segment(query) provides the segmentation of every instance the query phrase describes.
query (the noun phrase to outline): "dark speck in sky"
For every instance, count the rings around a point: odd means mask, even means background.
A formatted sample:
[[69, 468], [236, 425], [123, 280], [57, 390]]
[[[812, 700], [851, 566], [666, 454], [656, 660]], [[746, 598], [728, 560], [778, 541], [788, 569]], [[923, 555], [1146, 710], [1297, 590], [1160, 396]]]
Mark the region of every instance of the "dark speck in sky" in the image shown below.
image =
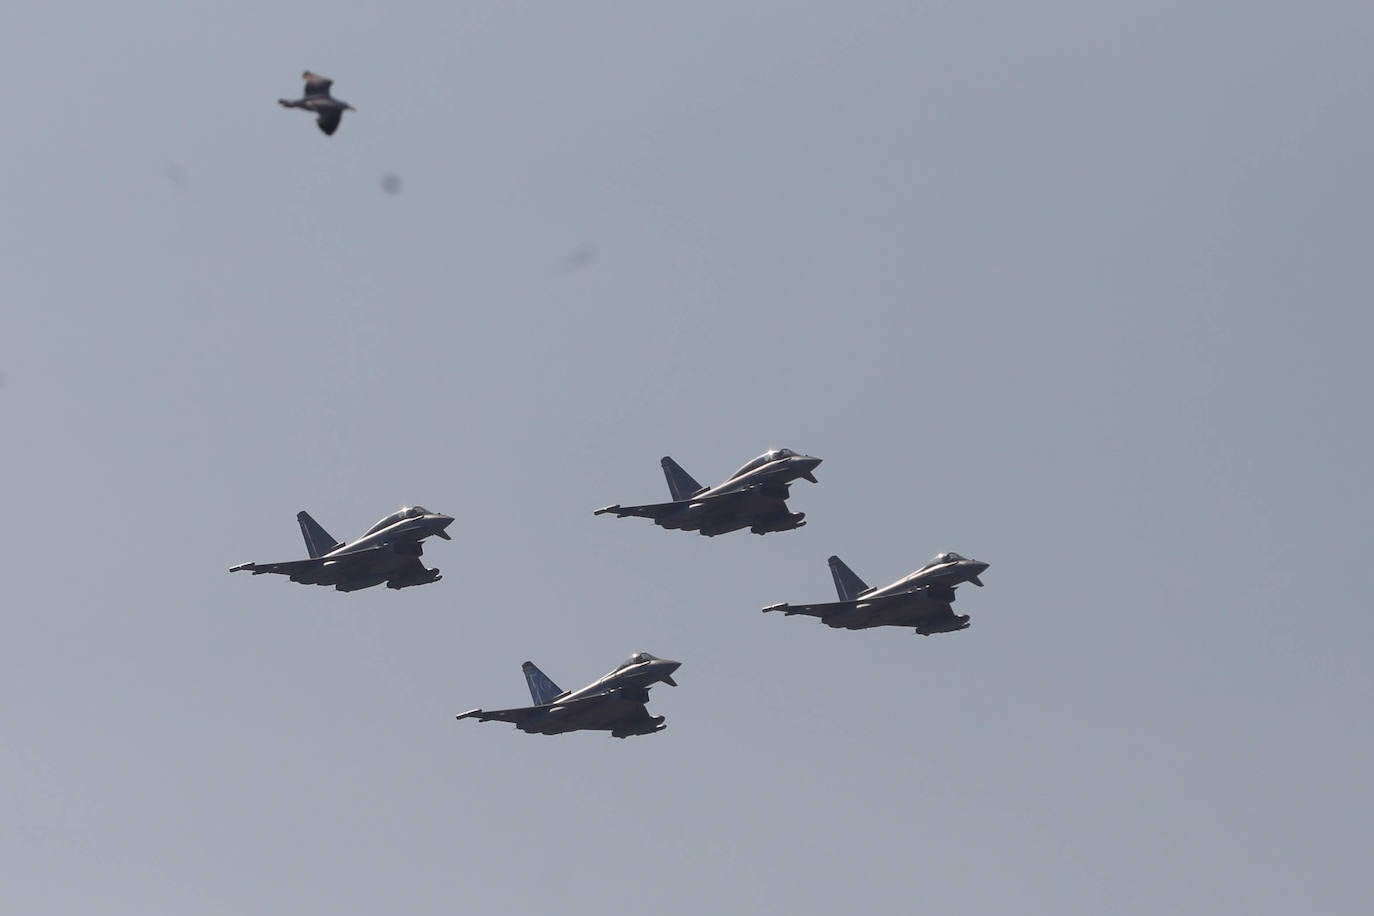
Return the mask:
[[164, 176], [168, 182], [175, 190], [180, 191], [185, 190], [187, 186], [188, 180], [187, 172], [184, 166], [176, 162], [167, 162], [164, 167]]
[[594, 264], [599, 256], [599, 250], [596, 245], [590, 242], [585, 242], [580, 244], [566, 255], [561, 262], [558, 268], [558, 273], [569, 273], [588, 268]]

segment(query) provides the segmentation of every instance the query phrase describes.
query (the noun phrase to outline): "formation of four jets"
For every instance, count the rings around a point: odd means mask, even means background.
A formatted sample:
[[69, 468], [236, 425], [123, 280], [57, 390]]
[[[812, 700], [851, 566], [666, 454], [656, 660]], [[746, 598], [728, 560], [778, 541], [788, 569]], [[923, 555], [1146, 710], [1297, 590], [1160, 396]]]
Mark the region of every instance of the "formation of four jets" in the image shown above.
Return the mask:
[[[673, 501], [639, 506], [608, 506], [594, 513], [651, 518], [657, 526], [713, 536], [746, 528], [759, 535], [804, 526], [804, 513], [791, 513], [786, 504], [790, 483], [800, 478], [816, 483], [814, 472], [822, 460], [787, 449], [772, 449], [750, 461], [719, 485], [703, 487], [669, 456], [660, 460]], [[304, 510], [296, 515], [310, 558], [276, 563], [244, 563], [229, 570], [284, 575], [296, 583], [330, 586], [345, 593], [384, 584], [395, 590], [438, 581], [441, 573], [422, 564], [423, 540], [432, 536], [448, 540], [453, 517], [412, 505], [382, 518], [352, 543], [339, 542]], [[588, 686], [564, 692], [529, 660], [523, 666], [533, 705], [505, 710], [469, 710], [456, 718], [510, 722], [526, 733], [553, 734], [585, 729], [609, 731], [614, 738], [653, 733], [664, 728], [664, 718], [647, 713], [648, 690], [658, 682], [676, 686], [672, 676], [681, 663], [640, 652]], [[774, 604], [762, 611], [816, 617], [830, 627], [855, 630], [881, 626], [910, 626], [923, 636], [968, 628], [969, 616], [953, 613], [954, 588], [965, 581], [978, 586], [989, 564], [946, 552], [907, 576], [880, 588], [870, 587], [835, 555], [828, 560], [839, 600], [812, 604]]]
[[[748, 462], [719, 485], [704, 487], [667, 455], [660, 460], [672, 501], [634, 506], [610, 505], [593, 514], [648, 518], [664, 529], [695, 531], [707, 538], [747, 528], [754, 534], [789, 531], [806, 525], [804, 513], [791, 513], [786, 504], [791, 483], [801, 478], [813, 483], [821, 459], [784, 448], [770, 450]], [[432, 536], [451, 539], [446, 531], [454, 518], [416, 506], [404, 507], [377, 522], [354, 542], [338, 542], [304, 510], [296, 515], [310, 558], [276, 563], [245, 563], [229, 570], [280, 574], [297, 583], [330, 586], [345, 593], [378, 585], [399, 589], [436, 582], [442, 575], [421, 562], [423, 540]], [[456, 718], [509, 722], [526, 733], [555, 734], [579, 730], [604, 730], [619, 738], [662, 731], [665, 718], [647, 713], [648, 690], [658, 682], [676, 686], [672, 676], [681, 663], [639, 652], [593, 683], [575, 691], [564, 691], [529, 660], [522, 667], [531, 696], [531, 706], [499, 710], [472, 709]], [[970, 617], [953, 613], [954, 588], [965, 581], [980, 587], [988, 564], [947, 551], [912, 573], [884, 587], [871, 588], [835, 555], [828, 559], [838, 598], [836, 602], [770, 605], [762, 611], [816, 617], [830, 627], [854, 630], [882, 626], [911, 626], [922, 636], [967, 629]], [[297, 100], [279, 99], [280, 106], [314, 112], [319, 129], [328, 136], [337, 131], [343, 112], [357, 109], [331, 95], [332, 80], [306, 70], [304, 96]]]

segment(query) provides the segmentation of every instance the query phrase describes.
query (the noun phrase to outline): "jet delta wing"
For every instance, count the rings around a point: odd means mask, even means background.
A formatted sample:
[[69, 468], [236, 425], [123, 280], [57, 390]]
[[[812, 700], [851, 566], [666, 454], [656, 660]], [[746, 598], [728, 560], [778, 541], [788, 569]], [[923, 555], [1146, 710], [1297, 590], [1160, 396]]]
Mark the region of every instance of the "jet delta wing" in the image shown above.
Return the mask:
[[713, 487], [703, 487], [669, 456], [660, 460], [672, 499], [664, 503], [630, 506], [612, 505], [596, 510], [594, 514], [613, 514], [618, 517], [645, 517], [663, 528], [696, 531], [705, 536], [715, 536], [748, 527], [755, 534], [792, 530], [805, 525], [805, 513], [791, 513], [786, 504], [792, 480], [801, 479], [816, 482], [814, 471], [822, 459], [800, 454], [789, 449], [774, 449], [748, 462], [724, 482]]
[[389, 588], [398, 589], [438, 581], [441, 577], [439, 570], [426, 568], [421, 561], [422, 541], [429, 536], [451, 539], [445, 530], [453, 521], [452, 517], [416, 506], [404, 507], [374, 524], [365, 534], [352, 543], [339, 542], [325, 531], [308, 513], [301, 511], [297, 517], [310, 559], [273, 563], [247, 563], [232, 567], [229, 572], [249, 571], [255, 575], [271, 573], [285, 575], [292, 581], [303, 584], [331, 586], [340, 591], [353, 591], [385, 583]]
[[660, 682], [676, 686], [672, 674], [681, 663], [639, 652], [595, 682], [575, 692], [564, 692], [529, 660], [522, 665], [530, 691], [533, 706], [499, 710], [474, 709], [457, 716], [458, 720], [475, 717], [478, 721], [499, 721], [511, 723], [526, 733], [551, 735], [580, 730], [604, 730], [619, 738], [656, 732], [666, 727], [662, 716], [651, 716], [646, 709], [650, 687]]
[[855, 630], [881, 626], [911, 626], [921, 635], [961, 630], [969, 626], [969, 616], [954, 614], [952, 607], [955, 586], [966, 581], [981, 586], [980, 576], [990, 565], [949, 552], [943, 553], [915, 572], [879, 590], [869, 587], [835, 555], [829, 561], [839, 600], [834, 602], [796, 605], [784, 603], [764, 607], [763, 612], [781, 611], [785, 616], [798, 615], [814, 616], [830, 627]]

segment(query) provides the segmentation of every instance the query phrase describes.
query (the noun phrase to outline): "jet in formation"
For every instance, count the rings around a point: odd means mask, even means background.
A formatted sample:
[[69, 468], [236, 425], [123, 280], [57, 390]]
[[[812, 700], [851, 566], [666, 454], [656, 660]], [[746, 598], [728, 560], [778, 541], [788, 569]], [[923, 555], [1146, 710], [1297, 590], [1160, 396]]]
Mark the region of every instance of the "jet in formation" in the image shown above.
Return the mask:
[[791, 513], [786, 504], [790, 483], [799, 478], [815, 483], [814, 470], [823, 460], [784, 448], [771, 450], [748, 462], [724, 482], [712, 487], [703, 487], [670, 457], [661, 458], [661, 463], [672, 498], [672, 502], [635, 506], [612, 505], [596, 510], [594, 514], [613, 514], [619, 517], [633, 516], [649, 518], [662, 528], [696, 531], [705, 536], [715, 536], [748, 527], [754, 534], [785, 531], [805, 526], [805, 513]]
[[279, 105], [288, 108], [300, 108], [316, 114], [318, 128], [327, 135], [332, 135], [338, 128], [344, 111], [357, 109], [343, 101], [333, 98], [330, 93], [333, 80], [307, 70], [301, 75], [305, 82], [305, 89], [303, 98], [296, 100], [279, 99]]
[[482, 722], [494, 720], [511, 723], [526, 733], [551, 735], [578, 730], [607, 730], [616, 738], [654, 733], [665, 728], [663, 716], [650, 716], [646, 708], [649, 688], [659, 682], [677, 686], [671, 675], [680, 667], [680, 662], [657, 658], [649, 653], [639, 652], [593, 683], [575, 692], [563, 691], [530, 661], [523, 662], [522, 668], [529, 687], [533, 706], [502, 710], [474, 709], [457, 716], [456, 719], [475, 718]]
[[374, 524], [363, 536], [348, 544], [331, 537], [305, 510], [297, 515], [310, 559], [278, 563], [247, 563], [232, 567], [229, 572], [248, 570], [255, 575], [267, 573], [284, 574], [297, 583], [331, 586], [340, 591], [349, 592], [385, 583], [389, 588], [398, 589], [435, 582], [441, 578], [439, 569], [426, 568], [421, 561], [423, 539], [432, 536], [452, 540], [445, 530], [454, 520], [451, 516], [431, 512], [423, 507], [403, 507]]
[[817, 617], [828, 626], [853, 630], [881, 626], [911, 626], [921, 635], [962, 630], [970, 625], [968, 616], [954, 614], [951, 605], [955, 597], [954, 588], [963, 581], [983, 586], [979, 576], [989, 568], [989, 564], [966, 558], [952, 552], [944, 552], [918, 570], [882, 588], [871, 588], [835, 555], [828, 559], [839, 601], [816, 604], [776, 604], [763, 608], [764, 612], [780, 611], [789, 616], [799, 614]]

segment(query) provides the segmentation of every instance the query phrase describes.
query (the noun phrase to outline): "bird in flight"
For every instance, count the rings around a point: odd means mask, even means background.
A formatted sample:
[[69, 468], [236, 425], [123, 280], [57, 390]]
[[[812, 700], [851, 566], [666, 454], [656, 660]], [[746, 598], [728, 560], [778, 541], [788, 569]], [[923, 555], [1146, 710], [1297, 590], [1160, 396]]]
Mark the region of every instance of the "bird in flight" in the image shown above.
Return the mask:
[[347, 103], [331, 96], [330, 91], [333, 80], [307, 70], [301, 75], [305, 82], [305, 90], [303, 98], [296, 100], [279, 99], [279, 105], [288, 108], [299, 108], [315, 113], [320, 130], [327, 135], [332, 135], [338, 128], [344, 110], [357, 110]]

